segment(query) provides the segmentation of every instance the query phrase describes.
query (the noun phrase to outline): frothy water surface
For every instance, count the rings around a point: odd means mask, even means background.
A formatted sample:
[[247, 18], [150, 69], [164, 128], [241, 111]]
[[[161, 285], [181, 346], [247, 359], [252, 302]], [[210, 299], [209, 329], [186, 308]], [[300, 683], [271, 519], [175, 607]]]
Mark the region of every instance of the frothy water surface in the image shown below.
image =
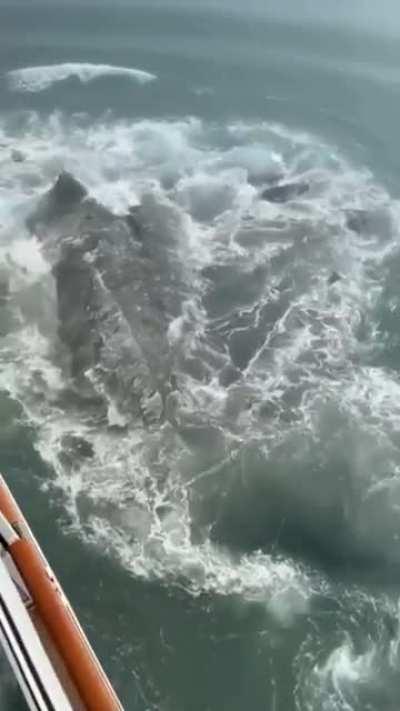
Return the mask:
[[[288, 6], [267, 16], [257, 5], [244, 17], [234, 4], [217, 8], [178, 3], [108, 7], [106, 2], [91, 2], [69, 11], [59, 2], [56, 12], [41, 2], [33, 15], [24, 3], [2, 3], [8, 41], [16, 56], [1, 51], [0, 178], [0, 276], [2, 469], [19, 497], [128, 709], [282, 709], [338, 711], [397, 708], [399, 628], [399, 337], [398, 320], [399, 205], [394, 187], [398, 158], [387, 149], [393, 136], [380, 121], [378, 95], [386, 116], [396, 98], [389, 72], [395, 61], [390, 37], [381, 27], [367, 63], [350, 17], [306, 16], [292, 48], [296, 18]], [[44, 197], [64, 170], [81, 182], [88, 196], [76, 198], [71, 187], [51, 204]], [[16, 693], [4, 668], [4, 708], [17, 708]], [[112, 18], [114, 30], [100, 49], [88, 27], [98, 24], [99, 38]], [[29, 13], [35, 29], [25, 45], [22, 33]], [[46, 38], [41, 55], [34, 49]], [[317, 39], [316, 24], [327, 42]]]

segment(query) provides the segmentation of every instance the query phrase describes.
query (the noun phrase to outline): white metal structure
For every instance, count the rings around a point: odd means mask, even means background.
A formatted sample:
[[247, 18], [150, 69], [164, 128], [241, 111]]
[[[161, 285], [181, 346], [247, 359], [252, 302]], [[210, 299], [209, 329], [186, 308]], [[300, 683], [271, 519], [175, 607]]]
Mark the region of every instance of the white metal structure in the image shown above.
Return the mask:
[[28, 611], [31, 601], [30, 595], [7, 550], [9, 545], [18, 537], [16, 533], [0, 512], [0, 641], [24, 695], [30, 711], [74, 711], [64, 691], [39, 637]]
[[57, 579], [50, 567], [21, 510], [2, 476], [0, 474], [0, 642], [3, 646], [31, 711], [124, 711], [116, 694]]

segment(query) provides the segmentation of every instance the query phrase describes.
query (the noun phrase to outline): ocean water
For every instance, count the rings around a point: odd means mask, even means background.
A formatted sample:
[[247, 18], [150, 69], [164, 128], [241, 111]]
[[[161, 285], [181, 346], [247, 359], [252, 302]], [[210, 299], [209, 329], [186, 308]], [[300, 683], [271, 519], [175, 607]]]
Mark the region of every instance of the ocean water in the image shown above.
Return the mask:
[[[0, 465], [73, 604], [127, 711], [396, 711], [400, 703], [400, 615], [400, 226], [398, 129], [400, 113], [400, 9], [395, 1], [225, 0], [0, 0]], [[78, 268], [59, 271], [77, 235], [60, 213], [50, 224], [32, 223], [31, 216], [62, 171], [69, 171], [103, 207], [104, 225], [97, 226], [103, 253], [86, 251], [80, 262], [98, 285], [85, 291]], [[99, 337], [101, 357], [76, 376], [74, 342], [65, 335], [78, 318]], [[5, 711], [25, 708], [4, 659], [0, 667], [0, 701]], [[125, 245], [123, 227], [130, 208], [135, 237]], [[131, 378], [139, 360], [142, 382]]]

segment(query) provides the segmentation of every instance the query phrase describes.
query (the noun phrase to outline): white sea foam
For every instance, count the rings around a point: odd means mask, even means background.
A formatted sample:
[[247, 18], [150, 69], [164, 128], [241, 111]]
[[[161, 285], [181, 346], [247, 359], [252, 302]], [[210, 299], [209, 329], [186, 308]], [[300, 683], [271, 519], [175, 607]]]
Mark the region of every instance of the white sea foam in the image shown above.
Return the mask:
[[342, 644], [334, 649], [323, 664], [317, 664], [312, 672], [310, 685], [313, 689], [313, 701], [306, 708], [317, 708], [323, 711], [349, 711], [360, 708], [359, 691], [368, 684], [373, 684], [374, 677], [379, 673], [380, 657], [377, 645], [371, 643], [365, 653], [357, 653], [350, 638], [346, 638]]
[[[82, 418], [63, 412], [53, 405], [66, 385], [59, 368], [51, 366], [48, 340], [42, 336], [36, 326], [27, 326], [6, 339], [1, 354], [0, 386], [22, 403], [29, 419], [41, 434], [37, 444], [38, 451], [57, 476], [57, 485], [62, 488], [73, 531], [87, 538], [122, 564], [124, 568], [139, 578], [160, 580], [181, 585], [194, 596], [207, 592], [235, 596], [262, 605], [284, 626], [290, 625], [297, 615], [303, 615], [308, 611], [310, 600], [321, 588], [317, 578], [313, 579], [301, 566], [288, 559], [281, 559], [260, 553], [236, 556], [208, 541], [196, 544], [191, 541], [191, 526], [186, 487], [174, 472], [177, 462], [164, 460], [168, 453], [162, 451], [162, 436], [155, 434], [148, 436], [139, 430], [118, 438], [106, 429], [95, 429]], [[71, 434], [85, 438], [93, 446], [94, 456], [86, 464], [66, 471], [59, 458], [60, 444], [65, 436]], [[171, 477], [161, 489], [156, 478], [160, 464], [171, 469]], [[159, 448], [158, 458], [148, 465], [148, 450], [152, 445]], [[82, 500], [91, 501], [89, 515], [81, 509]], [[160, 516], [158, 512], [166, 506], [168, 513]]]
[[[192, 542], [189, 492], [196, 481], [218, 482], [219, 464], [196, 469], [197, 463], [167, 425], [158, 432], [136, 429], [118, 437], [107, 428], [97, 429], [78, 412], [62, 410], [59, 399], [66, 384], [52, 357], [49, 322], [53, 308], [54, 332], [57, 326], [54, 305], [49, 305], [45, 323], [27, 323], [25, 292], [44, 303], [51, 277], [43, 263], [38, 241], [27, 239], [20, 208], [42, 194], [63, 167], [81, 179], [91, 194], [119, 213], [142, 201], [166, 206], [182, 233], [179, 242], [180, 258], [193, 273], [193, 292], [169, 329], [170, 346], [195, 356], [200, 352], [211, 376], [204, 383], [185, 374], [180, 383], [183, 406], [188, 413], [207, 412], [207, 421], [227, 428], [225, 449], [258, 439], [269, 448], [286, 437], [293, 427], [320, 437], [323, 405], [330, 399], [348, 416], [376, 435], [371, 441], [380, 443], [387, 429], [400, 420], [398, 382], [391, 372], [358, 365], [359, 343], [356, 332], [363, 310], [371, 314], [382, 287], [376, 269], [393, 246], [390, 235], [384, 244], [374, 235], [365, 240], [345, 228], [345, 212], [351, 208], [388, 210], [397, 224], [396, 207], [365, 172], [353, 169], [330, 148], [310, 137], [266, 124], [226, 126], [221, 144], [213, 128], [197, 120], [87, 123], [81, 116], [70, 120], [56, 113], [46, 122], [32, 114], [19, 135], [4, 127], [2, 135], [0, 190], [8, 217], [3, 222], [1, 262], [13, 275], [11, 308], [18, 314], [19, 327], [2, 340], [0, 385], [22, 403], [37, 432], [37, 446], [43, 458], [52, 465], [57, 485], [62, 489], [75, 529], [104, 547], [135, 575], [178, 581], [195, 595], [203, 590], [237, 595], [263, 602], [282, 623], [306, 610], [315, 587], [309, 576], [292, 561], [257, 553], [237, 557], [206, 540]], [[244, 369], [241, 382], [228, 389], [219, 384], [216, 362], [228, 360], [227, 353], [213, 353], [213, 344], [207, 341], [207, 315], [199, 300], [205, 289], [200, 270], [208, 264], [243, 270], [250, 280], [256, 267], [266, 268], [268, 276], [256, 319], [261, 319], [261, 306], [279, 306], [287, 276], [294, 295], [272, 326], [265, 326], [262, 341]], [[290, 179], [309, 179], [314, 186], [304, 198], [282, 205], [260, 201], [257, 183], [278, 173]], [[63, 437], [71, 433], [84, 437], [93, 447], [93, 458], [67, 469], [59, 456]], [[15, 144], [27, 155], [27, 164], [12, 162], [10, 149]], [[270, 418], [260, 418], [258, 408], [268, 400], [276, 408]], [[344, 276], [339, 286], [328, 287], [327, 279], [334, 268]], [[110, 402], [109, 415], [114, 424], [120, 421], [116, 405]], [[234, 409], [244, 394], [253, 404], [251, 408]], [[256, 245], [250, 240], [256, 227], [266, 240]], [[363, 463], [356, 452], [353, 467], [361, 472]], [[301, 394], [289, 405], [295, 385]]]
[[24, 92], [40, 92], [45, 90], [57, 83], [73, 77], [78, 78], [82, 83], [86, 83], [102, 77], [125, 77], [141, 84], [145, 84], [158, 78], [153, 74], [140, 69], [110, 65], [85, 63], [69, 62], [60, 64], [26, 67], [9, 71], [7, 74], [7, 79], [12, 90]]
[[318, 669], [318, 673], [324, 677], [330, 677], [334, 686], [336, 691], [340, 693], [341, 686], [349, 682], [361, 682], [370, 676], [374, 666], [377, 649], [373, 646], [363, 654], [356, 654], [350, 642], [346, 641], [344, 644], [336, 648], [331, 654], [324, 665]]

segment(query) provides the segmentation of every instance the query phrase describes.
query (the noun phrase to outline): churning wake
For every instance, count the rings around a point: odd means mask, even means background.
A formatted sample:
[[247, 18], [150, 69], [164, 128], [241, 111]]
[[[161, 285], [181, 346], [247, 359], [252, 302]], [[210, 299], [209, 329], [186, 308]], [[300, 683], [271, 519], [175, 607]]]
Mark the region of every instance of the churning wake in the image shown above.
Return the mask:
[[[400, 382], [395, 357], [399, 348], [397, 279], [399, 206], [367, 171], [354, 167], [323, 141], [270, 124], [209, 125], [197, 120], [88, 123], [84, 118], [54, 114], [44, 121], [32, 113], [18, 128], [2, 122], [0, 158], [1, 318], [4, 330], [0, 353], [2, 389], [20, 402], [36, 431], [38, 452], [51, 466], [54, 485], [62, 490], [75, 532], [102, 546], [135, 575], [181, 585], [193, 594], [233, 595], [262, 604], [282, 624], [290, 625], [296, 615], [315, 614], [316, 621], [297, 658], [299, 709], [363, 708], [363, 689], [379, 688], [398, 663], [398, 606], [381, 594], [362, 595], [355, 582], [370, 566], [395, 579], [399, 572], [398, 529], [400, 494]], [[329, 648], [320, 649], [318, 625], [330, 627], [322, 609], [335, 600]], [[349, 584], [339, 586], [329, 580], [330, 571], [344, 570]], [[44, 79], [20, 78], [25, 86], [48, 87], [50, 74]], [[370, 609], [381, 610], [372, 624]]]

